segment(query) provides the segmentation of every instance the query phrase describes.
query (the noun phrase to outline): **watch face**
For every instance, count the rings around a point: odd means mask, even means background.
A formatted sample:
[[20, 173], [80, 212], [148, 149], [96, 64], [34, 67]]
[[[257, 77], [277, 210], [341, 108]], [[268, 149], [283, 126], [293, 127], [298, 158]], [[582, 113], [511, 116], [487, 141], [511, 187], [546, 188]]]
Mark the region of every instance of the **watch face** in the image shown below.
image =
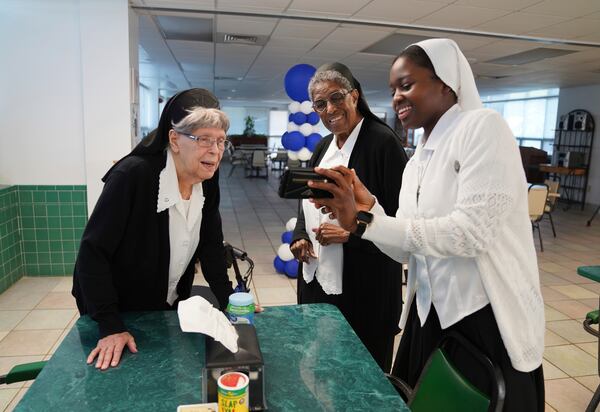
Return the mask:
[[359, 211], [357, 214], [357, 220], [364, 222], [367, 224], [371, 223], [372, 219], [373, 221], [373, 216], [371, 213], [363, 211]]

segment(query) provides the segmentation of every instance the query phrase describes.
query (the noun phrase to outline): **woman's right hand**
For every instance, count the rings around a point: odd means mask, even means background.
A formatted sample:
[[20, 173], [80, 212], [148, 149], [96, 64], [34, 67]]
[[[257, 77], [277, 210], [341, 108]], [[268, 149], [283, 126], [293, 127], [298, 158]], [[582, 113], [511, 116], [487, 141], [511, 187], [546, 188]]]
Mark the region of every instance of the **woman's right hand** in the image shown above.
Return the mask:
[[120, 361], [125, 345], [133, 353], [137, 353], [137, 349], [135, 341], [132, 335], [128, 332], [123, 332], [109, 335], [99, 340], [96, 348], [92, 350], [87, 359], [87, 363], [91, 364], [97, 356], [98, 358], [95, 367], [102, 370], [106, 370], [109, 366], [116, 367]]
[[305, 239], [299, 239], [294, 242], [290, 245], [290, 249], [293, 254], [295, 258], [304, 263], [308, 263], [310, 258], [316, 258], [316, 255], [314, 253], [313, 247], [311, 242]]

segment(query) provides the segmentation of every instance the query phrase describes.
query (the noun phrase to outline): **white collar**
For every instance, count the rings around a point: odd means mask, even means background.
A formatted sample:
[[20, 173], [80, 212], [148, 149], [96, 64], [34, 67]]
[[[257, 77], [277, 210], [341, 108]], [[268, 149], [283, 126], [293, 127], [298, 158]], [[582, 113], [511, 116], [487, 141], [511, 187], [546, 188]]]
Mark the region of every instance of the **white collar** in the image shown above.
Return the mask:
[[341, 148], [338, 148], [337, 141], [337, 137], [335, 134], [332, 143], [335, 150], [340, 150], [345, 157], [350, 157], [354, 146], [356, 142], [362, 126], [364, 120], [364, 116], [360, 121], [354, 128]]
[[[175, 164], [172, 152], [169, 148], [167, 151], [167, 158], [165, 168], [160, 172], [159, 181], [159, 188], [157, 200], [157, 214], [169, 208], [174, 205], [181, 203], [182, 199], [179, 189], [178, 180]], [[203, 198], [202, 182], [193, 185], [190, 200], [195, 197], [199, 198]]]
[[423, 145], [423, 150], [429, 150], [434, 151], [437, 147], [442, 138], [447, 132], [452, 123], [453, 123], [462, 111], [460, 106], [457, 104], [455, 104], [445, 112], [440, 118], [434, 127], [426, 141]]

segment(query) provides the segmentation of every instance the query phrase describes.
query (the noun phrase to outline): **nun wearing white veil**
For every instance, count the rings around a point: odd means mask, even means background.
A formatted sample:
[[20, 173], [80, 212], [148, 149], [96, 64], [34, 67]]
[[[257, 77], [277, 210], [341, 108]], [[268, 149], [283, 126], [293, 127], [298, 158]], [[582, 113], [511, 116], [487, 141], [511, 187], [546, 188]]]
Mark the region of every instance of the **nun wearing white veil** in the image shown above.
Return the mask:
[[[424, 128], [424, 135], [404, 171], [396, 216], [388, 216], [352, 171], [346, 168], [315, 169], [337, 183], [311, 182], [311, 186], [333, 192], [333, 199], [315, 199], [316, 207], [327, 206], [345, 229], [373, 242], [382, 251], [399, 262], [409, 262], [406, 305], [399, 326], [404, 329], [392, 373], [414, 386], [429, 356], [442, 338], [452, 331], [458, 331], [491, 359], [502, 371], [506, 386], [505, 411], [544, 411], [544, 386], [542, 364], [544, 345], [544, 308], [540, 288], [537, 261], [528, 213], [527, 185], [516, 141], [507, 124], [497, 112], [483, 109], [468, 62], [454, 41], [446, 39], [431, 39], [409, 46], [397, 57], [390, 70], [390, 85], [393, 96], [393, 107], [404, 128]], [[484, 392], [491, 393], [491, 379], [476, 361], [456, 347], [450, 346], [447, 351], [450, 358], [466, 377]]]

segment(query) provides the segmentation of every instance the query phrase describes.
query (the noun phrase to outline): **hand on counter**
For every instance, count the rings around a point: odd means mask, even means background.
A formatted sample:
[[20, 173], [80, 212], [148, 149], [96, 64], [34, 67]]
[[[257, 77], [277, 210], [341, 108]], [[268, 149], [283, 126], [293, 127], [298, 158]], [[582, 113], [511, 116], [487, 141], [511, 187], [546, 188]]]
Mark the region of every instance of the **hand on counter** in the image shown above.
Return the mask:
[[97, 356], [98, 358], [95, 367], [105, 371], [109, 366], [116, 367], [120, 361], [125, 345], [133, 354], [138, 352], [134, 338], [128, 331], [120, 333], [109, 335], [99, 340], [96, 348], [92, 350], [87, 359], [87, 363], [91, 364]]
[[312, 229], [316, 234], [316, 239], [321, 245], [326, 246], [332, 244], [337, 244], [344, 243], [348, 241], [350, 232], [345, 230], [339, 226], [329, 223], [323, 223], [317, 228]]
[[255, 308], [254, 313], [260, 313], [264, 311], [264, 309], [257, 303], [256, 305], [255, 303]]

